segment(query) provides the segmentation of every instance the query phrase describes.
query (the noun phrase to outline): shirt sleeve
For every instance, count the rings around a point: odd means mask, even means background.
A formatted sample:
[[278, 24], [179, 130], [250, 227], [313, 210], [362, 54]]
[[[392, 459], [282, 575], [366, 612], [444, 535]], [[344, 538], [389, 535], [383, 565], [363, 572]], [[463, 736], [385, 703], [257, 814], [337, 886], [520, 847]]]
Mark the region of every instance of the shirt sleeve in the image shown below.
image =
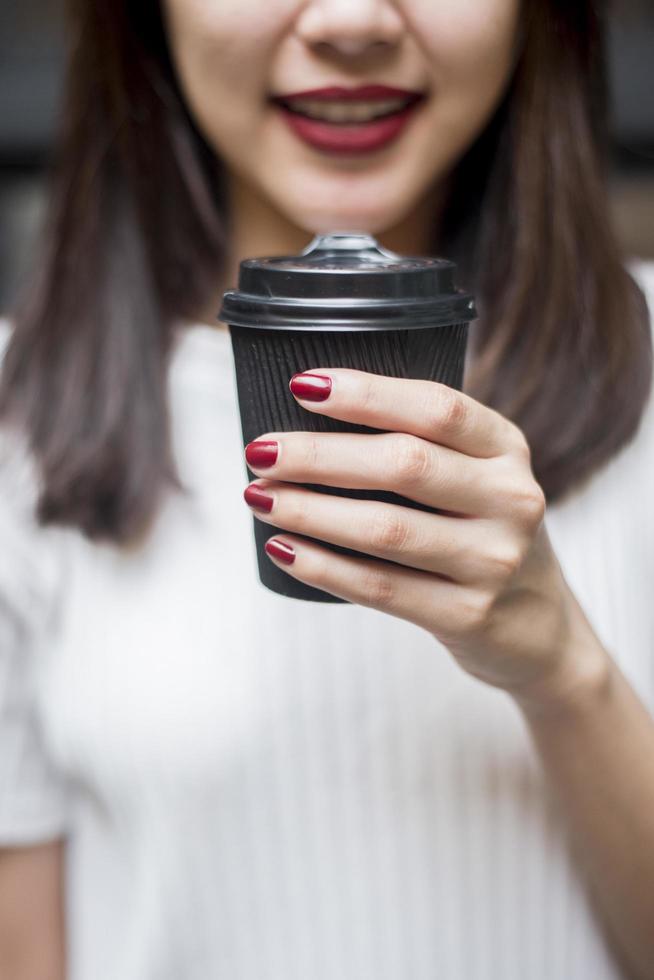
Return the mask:
[[44, 842], [62, 835], [67, 826], [67, 794], [64, 778], [49, 759], [40, 722], [37, 697], [37, 653], [47, 641], [48, 618], [56, 583], [55, 562], [44, 547], [43, 534], [33, 514], [35, 495], [33, 473], [28, 459], [3, 426], [0, 430], [0, 847]]

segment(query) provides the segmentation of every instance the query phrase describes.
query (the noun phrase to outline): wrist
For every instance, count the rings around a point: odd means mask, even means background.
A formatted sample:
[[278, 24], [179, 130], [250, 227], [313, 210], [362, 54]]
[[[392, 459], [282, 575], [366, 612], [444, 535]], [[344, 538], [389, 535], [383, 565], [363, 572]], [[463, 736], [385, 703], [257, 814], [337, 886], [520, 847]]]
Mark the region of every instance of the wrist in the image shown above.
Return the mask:
[[572, 667], [567, 666], [536, 687], [511, 693], [527, 720], [554, 718], [560, 721], [566, 718], [573, 718], [605, 702], [611, 689], [615, 670], [615, 666], [608, 654], [598, 643], [591, 656], [583, 659], [585, 663], [578, 662]]
[[527, 719], [554, 717], [560, 720], [566, 717], [573, 717], [604, 702], [608, 696], [615, 674], [615, 664], [595, 634], [573, 596], [573, 608], [566, 640], [557, 653], [554, 665], [547, 675], [531, 685], [510, 692]]

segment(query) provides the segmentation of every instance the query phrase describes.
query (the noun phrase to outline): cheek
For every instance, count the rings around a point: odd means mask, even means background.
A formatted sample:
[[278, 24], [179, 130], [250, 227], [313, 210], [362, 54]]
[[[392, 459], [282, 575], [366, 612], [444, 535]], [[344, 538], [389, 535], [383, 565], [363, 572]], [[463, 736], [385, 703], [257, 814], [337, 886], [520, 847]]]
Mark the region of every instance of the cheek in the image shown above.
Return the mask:
[[424, 56], [432, 67], [437, 91], [440, 84], [449, 88], [462, 84], [483, 89], [505, 77], [511, 68], [520, 14], [520, 0], [441, 0], [436, 4], [431, 0], [411, 0], [407, 8], [407, 17], [410, 21], [414, 36], [423, 49]]
[[441, 0], [436, 4], [428, 0], [410, 0], [414, 36], [423, 47], [423, 55], [432, 67], [434, 98], [430, 144], [435, 157], [447, 156], [451, 164], [465, 150], [484, 127], [501, 99], [512, 73], [515, 57], [520, 15], [520, 0]]
[[164, 0], [162, 11], [171, 43], [179, 48], [192, 44], [201, 54], [204, 49], [211, 51], [219, 47], [222, 53], [232, 45], [256, 50], [270, 39], [276, 37], [295, 6], [294, 0]]
[[262, 104], [268, 87], [272, 60], [294, 6], [293, 0], [166, 0], [164, 15], [171, 52], [182, 91], [191, 111], [200, 127], [213, 142], [224, 132], [247, 128], [252, 123], [257, 105]]

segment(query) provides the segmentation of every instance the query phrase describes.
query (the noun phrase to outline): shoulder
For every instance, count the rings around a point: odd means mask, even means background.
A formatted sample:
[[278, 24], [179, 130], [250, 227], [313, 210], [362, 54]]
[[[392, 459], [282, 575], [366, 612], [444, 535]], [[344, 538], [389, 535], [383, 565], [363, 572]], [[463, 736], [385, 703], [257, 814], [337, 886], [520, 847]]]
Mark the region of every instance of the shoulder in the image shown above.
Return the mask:
[[[2, 421], [0, 425], [0, 504], [4, 511], [10, 502], [15, 505], [22, 501], [22, 510], [28, 508], [33, 500], [36, 482], [25, 441], [17, 432]], [[0, 316], [0, 372], [1, 374], [5, 354], [11, 335], [11, 325], [8, 318]]]
[[633, 258], [627, 261], [627, 266], [637, 279], [648, 289], [650, 293], [654, 292], [654, 259], [637, 258]]
[[[648, 260], [633, 260], [627, 264], [628, 270], [642, 291], [648, 307], [650, 318], [650, 328], [654, 336], [654, 261]], [[641, 426], [641, 432], [644, 428], [647, 433], [649, 450], [654, 449], [654, 382], [653, 384], [648, 403], [645, 409]]]
[[654, 331], [654, 261], [639, 259], [633, 259], [627, 264], [627, 268], [642, 290], [646, 299], [650, 313], [650, 320]]
[[[635, 433], [630, 441], [626, 444], [601, 468], [580, 485], [574, 487], [554, 508], [582, 505], [588, 510], [604, 514], [613, 510], [621, 509], [637, 523], [644, 519], [650, 527], [651, 498], [654, 493], [654, 384]], [[650, 312], [650, 326], [654, 335], [654, 261], [632, 260], [626, 263], [626, 268], [643, 292]]]
[[[39, 488], [37, 471], [25, 440], [17, 431], [4, 424], [0, 424], [0, 604], [2, 611], [0, 618], [0, 634], [9, 613], [26, 617], [34, 616], [44, 591], [48, 591], [51, 579], [50, 562], [44, 546], [44, 536], [35, 514]], [[11, 333], [11, 326], [7, 317], [0, 317], [0, 372]]]
[[8, 317], [0, 315], [0, 366], [4, 358], [4, 354], [11, 335], [11, 323]]
[[[626, 264], [628, 270], [642, 291], [649, 309], [650, 329], [654, 335], [654, 260], [633, 259]], [[654, 383], [648, 400], [643, 413], [640, 426], [631, 445], [633, 455], [645, 453], [650, 459], [654, 451]]]

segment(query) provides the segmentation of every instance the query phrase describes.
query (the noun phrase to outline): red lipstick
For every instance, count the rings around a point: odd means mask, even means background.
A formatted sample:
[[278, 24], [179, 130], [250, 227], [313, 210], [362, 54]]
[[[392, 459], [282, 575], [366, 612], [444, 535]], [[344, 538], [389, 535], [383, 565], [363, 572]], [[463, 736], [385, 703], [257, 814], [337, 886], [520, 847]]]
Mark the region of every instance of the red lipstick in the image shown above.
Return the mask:
[[[273, 96], [271, 100], [292, 132], [310, 146], [323, 152], [343, 154], [358, 154], [378, 150], [394, 141], [406, 127], [419, 105], [425, 98], [425, 93], [384, 85], [370, 84], [352, 88], [333, 86]], [[351, 120], [345, 121], [313, 118], [296, 103], [304, 101], [329, 103], [335, 105], [339, 103], [387, 101], [402, 99], [403, 104], [385, 114], [369, 120]]]

